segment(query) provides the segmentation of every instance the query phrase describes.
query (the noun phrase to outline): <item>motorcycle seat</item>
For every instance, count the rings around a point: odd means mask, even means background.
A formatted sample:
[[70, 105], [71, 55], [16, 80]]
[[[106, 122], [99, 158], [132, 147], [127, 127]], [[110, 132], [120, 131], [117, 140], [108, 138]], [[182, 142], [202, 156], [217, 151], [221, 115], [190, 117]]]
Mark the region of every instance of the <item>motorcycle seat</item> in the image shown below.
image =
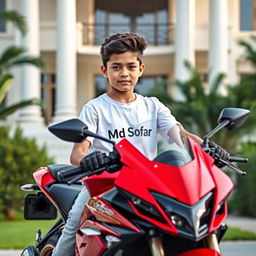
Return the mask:
[[65, 211], [67, 213], [69, 212], [75, 200], [82, 188], [82, 183], [79, 181], [69, 185], [67, 182], [74, 178], [74, 176], [69, 177], [64, 179], [60, 179], [58, 175], [58, 171], [70, 170], [78, 167], [75, 166], [66, 164], [51, 164], [53, 165], [48, 165], [47, 167], [52, 176], [57, 180], [53, 183], [49, 185], [48, 190], [48, 191], [51, 195], [56, 201], [59, 207]]

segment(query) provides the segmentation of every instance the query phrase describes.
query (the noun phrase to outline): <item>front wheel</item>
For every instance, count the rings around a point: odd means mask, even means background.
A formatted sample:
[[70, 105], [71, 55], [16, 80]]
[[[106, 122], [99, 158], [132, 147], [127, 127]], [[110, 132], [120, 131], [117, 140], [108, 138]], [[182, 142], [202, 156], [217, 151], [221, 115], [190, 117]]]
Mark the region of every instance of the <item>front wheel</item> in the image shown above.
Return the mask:
[[42, 248], [39, 253], [39, 256], [51, 256], [54, 248], [55, 248], [61, 234], [61, 230], [60, 232], [56, 233], [51, 237], [50, 237]]
[[216, 251], [212, 249], [206, 248], [202, 248], [200, 249], [196, 249], [179, 254], [178, 256], [221, 256], [221, 254]]

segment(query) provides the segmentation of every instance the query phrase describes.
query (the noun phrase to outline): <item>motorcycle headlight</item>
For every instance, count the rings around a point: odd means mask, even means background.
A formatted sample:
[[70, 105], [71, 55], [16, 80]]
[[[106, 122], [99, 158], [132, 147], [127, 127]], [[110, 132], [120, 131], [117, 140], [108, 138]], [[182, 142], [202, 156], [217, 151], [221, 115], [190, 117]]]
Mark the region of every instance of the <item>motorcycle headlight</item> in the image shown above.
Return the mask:
[[161, 206], [168, 216], [181, 235], [187, 238], [194, 240], [198, 240], [203, 237], [207, 233], [211, 216], [211, 207], [213, 199], [213, 193], [211, 192], [205, 196], [196, 204], [191, 206], [180, 202], [174, 199], [161, 194], [155, 192], [151, 193]]
[[176, 214], [172, 214], [170, 217], [171, 220], [173, 224], [177, 227], [184, 228], [186, 225], [186, 220], [182, 217]]
[[124, 190], [122, 190], [122, 194], [132, 202], [137, 211], [141, 214], [146, 216], [157, 220], [163, 222], [165, 222], [163, 218], [156, 208], [154, 206], [138, 197]]

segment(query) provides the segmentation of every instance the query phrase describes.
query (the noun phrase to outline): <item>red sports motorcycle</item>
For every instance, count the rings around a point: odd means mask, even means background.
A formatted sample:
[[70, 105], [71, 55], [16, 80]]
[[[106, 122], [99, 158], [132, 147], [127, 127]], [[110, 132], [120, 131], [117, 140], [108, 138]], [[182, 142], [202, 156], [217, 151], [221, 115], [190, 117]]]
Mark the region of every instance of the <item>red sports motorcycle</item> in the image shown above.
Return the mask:
[[89, 191], [91, 196], [84, 209], [76, 237], [76, 250], [74, 254], [78, 256], [134, 256], [138, 255], [167, 256], [221, 256], [219, 244], [227, 228], [225, 221], [227, 214], [227, 199], [233, 188], [233, 184], [230, 178], [219, 168], [214, 163], [219, 161], [240, 174], [246, 174], [230, 162], [247, 162], [247, 158], [231, 157], [227, 160], [220, 159], [217, 154], [211, 156], [205, 152], [210, 150], [208, 146], [209, 138], [223, 128], [230, 130], [237, 128], [246, 120], [250, 110], [234, 108], [226, 108], [221, 112], [216, 128], [205, 136], [203, 146], [199, 145], [189, 138], [181, 137], [182, 145], [172, 144], [152, 161], [148, 159], [141, 153], [127, 140], [123, 139], [116, 144], [110, 140], [88, 131], [84, 123], [77, 119], [72, 119], [49, 127], [50, 131], [63, 140], [75, 142], [81, 142], [89, 135], [113, 144], [113, 150], [105, 159], [105, 164], [97, 170], [85, 172], [79, 167], [68, 165], [53, 165], [42, 167], [35, 171], [33, 175], [37, 185], [29, 184], [21, 187], [25, 190], [37, 190], [37, 194], [30, 194], [26, 196], [25, 205], [25, 219], [51, 219], [56, 217], [56, 207], [61, 217], [45, 236], [41, 238], [41, 231], [37, 230], [36, 245], [25, 248], [21, 256], [43, 256], [50, 255], [60, 235], [72, 205], [82, 186], [81, 180]]

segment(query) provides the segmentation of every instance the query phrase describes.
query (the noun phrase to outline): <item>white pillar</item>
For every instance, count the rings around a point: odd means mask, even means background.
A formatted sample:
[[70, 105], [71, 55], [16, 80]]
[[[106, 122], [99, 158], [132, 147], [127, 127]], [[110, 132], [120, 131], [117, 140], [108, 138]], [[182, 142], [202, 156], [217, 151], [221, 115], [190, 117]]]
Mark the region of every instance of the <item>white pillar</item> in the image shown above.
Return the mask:
[[56, 113], [54, 118], [54, 122], [57, 122], [77, 116], [76, 109], [76, 43], [76, 1], [66, 0], [57, 0], [57, 84], [56, 107]]
[[209, 74], [209, 85], [211, 86], [213, 81], [219, 73], [223, 73], [227, 74], [228, 54], [228, 35], [227, 12], [227, 0], [210, 0], [210, 41]]
[[[20, 5], [22, 14], [25, 18], [27, 25], [28, 30], [25, 36], [21, 39], [21, 43], [23, 47], [27, 49], [27, 54], [33, 56], [40, 56], [39, 43], [39, 0], [21, 0]], [[41, 88], [40, 79], [40, 70], [34, 66], [28, 65], [22, 66], [21, 77], [21, 100], [28, 100], [34, 98], [40, 99], [40, 92]], [[41, 110], [39, 106], [31, 106], [24, 108], [20, 111], [19, 122], [24, 123], [30, 122], [35, 123], [42, 123]]]
[[[195, 21], [195, 0], [176, 0], [176, 16], [175, 39], [175, 79], [182, 81], [186, 81], [189, 77], [188, 71], [184, 65], [185, 60], [190, 62], [194, 67], [195, 61], [194, 41]], [[180, 92], [176, 91], [176, 97], [181, 98]]]
[[176, 3], [176, 16], [175, 39], [175, 79], [186, 80], [188, 76], [187, 70], [184, 65], [185, 60], [189, 61], [193, 66], [195, 62], [194, 42], [195, 20], [195, 0], [177, 0]]

